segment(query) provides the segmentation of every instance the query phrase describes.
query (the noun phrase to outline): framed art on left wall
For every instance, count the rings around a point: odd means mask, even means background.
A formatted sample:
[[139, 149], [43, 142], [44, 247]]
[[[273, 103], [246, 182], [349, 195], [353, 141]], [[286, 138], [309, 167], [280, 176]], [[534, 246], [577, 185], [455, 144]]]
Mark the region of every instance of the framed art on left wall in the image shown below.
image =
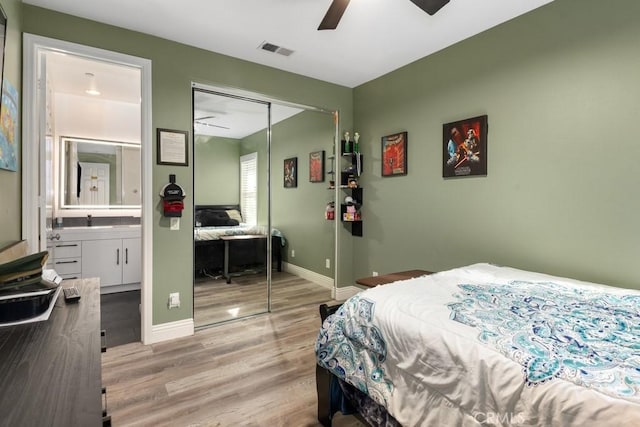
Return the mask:
[[188, 166], [188, 137], [189, 133], [187, 131], [164, 129], [157, 128], [157, 164], [162, 165]]
[[297, 156], [292, 158], [288, 158], [284, 160], [283, 170], [284, 184], [284, 188], [293, 188], [297, 187]]

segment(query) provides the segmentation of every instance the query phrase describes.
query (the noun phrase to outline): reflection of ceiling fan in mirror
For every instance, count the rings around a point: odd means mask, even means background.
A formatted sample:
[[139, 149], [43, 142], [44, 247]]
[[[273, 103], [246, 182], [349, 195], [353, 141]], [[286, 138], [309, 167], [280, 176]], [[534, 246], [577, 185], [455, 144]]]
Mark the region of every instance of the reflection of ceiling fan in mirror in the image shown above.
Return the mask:
[[216, 118], [216, 116], [210, 115], [211, 116], [207, 116], [199, 117], [194, 119], [194, 123], [200, 125], [219, 128], [224, 129], [230, 129], [230, 127], [223, 126], [210, 123], [206, 121], [212, 119]]
[[[351, 0], [333, 0], [327, 12], [317, 30], [336, 29], [337, 26], [350, 1]], [[430, 15], [433, 15], [451, 0], [410, 0], [421, 9]]]

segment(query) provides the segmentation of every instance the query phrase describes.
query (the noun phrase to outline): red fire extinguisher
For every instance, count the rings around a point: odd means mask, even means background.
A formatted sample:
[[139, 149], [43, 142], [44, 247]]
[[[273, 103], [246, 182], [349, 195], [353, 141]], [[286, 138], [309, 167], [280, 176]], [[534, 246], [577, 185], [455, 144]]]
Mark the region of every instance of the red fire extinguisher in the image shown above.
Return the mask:
[[325, 219], [330, 220], [334, 220], [335, 218], [335, 203], [332, 201], [327, 204], [325, 211]]

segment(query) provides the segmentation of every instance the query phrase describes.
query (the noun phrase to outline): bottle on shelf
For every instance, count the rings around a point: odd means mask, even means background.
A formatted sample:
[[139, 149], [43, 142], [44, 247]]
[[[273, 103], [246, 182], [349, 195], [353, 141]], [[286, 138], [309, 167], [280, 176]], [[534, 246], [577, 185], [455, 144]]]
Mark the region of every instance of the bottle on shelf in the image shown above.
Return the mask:
[[342, 150], [346, 153], [351, 151], [350, 142], [350, 135], [348, 131], [344, 134], [345, 139], [344, 142], [344, 150]]

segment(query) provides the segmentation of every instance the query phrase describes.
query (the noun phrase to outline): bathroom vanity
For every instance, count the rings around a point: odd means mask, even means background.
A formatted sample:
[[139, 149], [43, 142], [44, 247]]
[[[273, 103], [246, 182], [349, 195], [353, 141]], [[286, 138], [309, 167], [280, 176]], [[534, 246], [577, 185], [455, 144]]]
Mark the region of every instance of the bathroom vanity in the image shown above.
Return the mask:
[[49, 258], [49, 267], [54, 269], [63, 279], [71, 279], [100, 277], [100, 290], [102, 294], [140, 289], [141, 273], [141, 225], [124, 225], [122, 226], [93, 226], [60, 228], [53, 230], [48, 242]]

